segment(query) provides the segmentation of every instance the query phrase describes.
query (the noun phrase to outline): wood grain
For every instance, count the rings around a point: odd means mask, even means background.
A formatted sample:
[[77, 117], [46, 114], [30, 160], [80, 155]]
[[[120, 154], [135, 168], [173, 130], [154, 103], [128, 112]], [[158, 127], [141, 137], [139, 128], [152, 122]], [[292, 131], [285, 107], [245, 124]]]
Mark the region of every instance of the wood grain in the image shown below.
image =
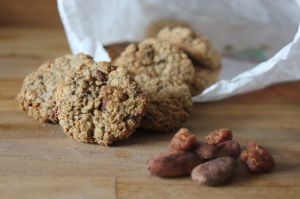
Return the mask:
[[0, 26], [11, 27], [16, 27], [14, 26], [23, 27], [41, 27], [45, 28], [49, 27], [53, 27], [62, 29], [62, 25], [60, 20], [56, 3], [56, 0], [28, 0], [24, 1], [20, 0], [0, 0]]
[[256, 140], [270, 150], [277, 162], [277, 166], [273, 173], [262, 175], [250, 175], [240, 166], [234, 179], [226, 185], [219, 187], [205, 187], [196, 185], [188, 177], [175, 179], [162, 179], [149, 176], [146, 164], [147, 160], [152, 156], [167, 149], [172, 134], [160, 134], [153, 132], [138, 131], [129, 139], [111, 148], [80, 143], [67, 138], [58, 125], [44, 124], [38, 123], [20, 110], [14, 99], [20, 88], [24, 76], [35, 69], [44, 61], [69, 52], [63, 32], [51, 30], [29, 29], [15, 29], [0, 29], [0, 168], [0, 198], [50, 198], [91, 198], [157, 198], [205, 198], [209, 199], [236, 198], [259, 198], [268, 199], [297, 198], [300, 194], [300, 121], [300, 82], [285, 83], [262, 90], [224, 100], [219, 102], [195, 104], [191, 117], [183, 126], [189, 128], [201, 138], [211, 130], [221, 127], [227, 127], [232, 129], [234, 133], [234, 139], [238, 140], [244, 146], [250, 140]]

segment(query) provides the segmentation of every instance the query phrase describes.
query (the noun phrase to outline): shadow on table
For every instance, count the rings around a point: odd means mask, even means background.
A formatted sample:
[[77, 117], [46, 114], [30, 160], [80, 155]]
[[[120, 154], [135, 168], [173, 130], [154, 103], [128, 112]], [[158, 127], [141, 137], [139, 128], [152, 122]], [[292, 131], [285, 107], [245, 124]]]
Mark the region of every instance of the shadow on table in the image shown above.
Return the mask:
[[140, 145], [148, 143], [163, 142], [169, 143], [169, 142], [176, 131], [175, 129], [173, 132], [165, 133], [143, 129], [137, 129], [135, 133], [132, 135], [131, 135], [130, 139], [123, 140], [115, 143], [113, 146], [123, 146], [128, 145], [126, 146], [135, 145], [137, 144]]

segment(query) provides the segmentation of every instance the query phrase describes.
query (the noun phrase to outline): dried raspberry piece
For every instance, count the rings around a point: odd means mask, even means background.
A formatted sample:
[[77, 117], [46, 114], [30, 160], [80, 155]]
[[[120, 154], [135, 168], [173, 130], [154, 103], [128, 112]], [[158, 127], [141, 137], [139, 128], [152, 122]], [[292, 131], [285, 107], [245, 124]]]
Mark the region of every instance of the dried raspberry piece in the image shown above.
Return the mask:
[[196, 140], [196, 136], [189, 131], [189, 130], [185, 128], [181, 128], [174, 136], [172, 140], [170, 145], [172, 150], [181, 150], [186, 151], [190, 149], [192, 147]]
[[275, 162], [273, 158], [267, 150], [258, 144], [254, 142], [249, 142], [247, 146], [247, 149], [243, 151], [240, 155], [240, 159], [241, 161], [250, 172], [255, 173], [259, 173], [268, 172], [274, 169], [275, 167]]
[[232, 131], [226, 128], [221, 128], [223, 129], [218, 129], [212, 132], [207, 136], [205, 138], [207, 144], [216, 145], [227, 140], [232, 140]]

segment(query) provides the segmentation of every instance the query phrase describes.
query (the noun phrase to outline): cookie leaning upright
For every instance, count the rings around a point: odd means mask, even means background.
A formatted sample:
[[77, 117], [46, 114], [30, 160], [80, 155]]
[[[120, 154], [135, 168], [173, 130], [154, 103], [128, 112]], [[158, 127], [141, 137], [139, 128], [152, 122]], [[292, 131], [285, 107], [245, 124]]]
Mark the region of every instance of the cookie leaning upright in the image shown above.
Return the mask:
[[195, 76], [192, 84], [191, 85], [191, 91], [194, 96], [200, 93], [206, 88], [212, 84], [217, 81], [221, 66], [221, 59], [220, 55], [212, 46], [209, 40], [205, 37], [199, 34], [194, 32], [190, 29], [186, 27], [165, 27], [159, 31], [157, 35], [157, 39], [170, 42], [175, 45], [186, 53], [193, 62], [195, 69]]
[[185, 52], [195, 61], [208, 67], [209, 68], [216, 68], [220, 67], [220, 56], [218, 52], [214, 49], [213, 49], [209, 40], [205, 37], [199, 34], [194, 32], [190, 29], [185, 27], [177, 27], [169, 28], [171, 27], [166, 27], [161, 30], [157, 33], [157, 38], [161, 40], [168, 41], [177, 46]]
[[148, 39], [138, 44], [130, 44], [121, 55], [116, 59], [115, 63], [120, 66], [124, 67], [135, 74], [135, 79], [140, 86], [143, 92], [149, 98], [149, 104], [145, 115], [142, 120], [141, 127], [144, 128], [165, 132], [169, 132], [187, 119], [192, 106], [192, 100], [188, 85], [192, 83], [194, 76], [194, 68], [190, 60], [185, 53], [180, 50], [175, 46], [165, 41], [161, 41], [153, 39]]
[[32, 116], [37, 120], [41, 122], [50, 122], [57, 123], [56, 111], [55, 102], [53, 96], [57, 86], [58, 82], [64, 78], [66, 72], [70, 72], [79, 70], [79, 69], [91, 64], [93, 60], [90, 56], [82, 54], [78, 54], [76, 55], [66, 55], [46, 62], [39, 67], [36, 71], [31, 73], [24, 78], [23, 84], [21, 90], [16, 99], [21, 106], [28, 114]]
[[147, 100], [141, 93], [140, 86], [134, 81], [134, 77], [125, 68], [112, 66], [109, 62], [99, 62], [90, 67], [86, 68], [68, 76], [65, 80], [59, 83], [55, 96], [58, 107], [58, 116], [60, 124], [67, 135], [77, 140], [90, 143], [96, 143], [104, 145], [110, 145], [115, 141], [124, 139], [130, 136], [139, 125], [146, 108]]

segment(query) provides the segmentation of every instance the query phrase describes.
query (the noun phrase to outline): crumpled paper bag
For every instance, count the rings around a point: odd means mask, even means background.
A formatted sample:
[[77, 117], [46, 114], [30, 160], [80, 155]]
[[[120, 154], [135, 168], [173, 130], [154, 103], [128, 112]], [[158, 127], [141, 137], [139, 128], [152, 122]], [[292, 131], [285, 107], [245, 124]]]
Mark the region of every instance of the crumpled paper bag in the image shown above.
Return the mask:
[[146, 28], [154, 21], [164, 18], [171, 18], [187, 22], [191, 25], [194, 30], [198, 31], [212, 40], [214, 47], [220, 51], [229, 46], [234, 47], [238, 52], [248, 48], [255, 48], [259, 46], [266, 46], [264, 53], [268, 60], [258, 63], [247, 60], [239, 60], [234, 56], [224, 57], [222, 61], [223, 67], [218, 82], [209, 87], [201, 94], [193, 98], [194, 102], [216, 101], [234, 95], [263, 88], [272, 84], [300, 79], [300, 0], [291, 1], [281, 0], [253, 0], [249, 1], [237, 0], [219, 0], [215, 1], [201, 0], [129, 0], [58, 0], [58, 8], [71, 49], [73, 53], [83, 52], [91, 55], [98, 61], [111, 61], [102, 45], [124, 41], [135, 41], [144, 39]]

